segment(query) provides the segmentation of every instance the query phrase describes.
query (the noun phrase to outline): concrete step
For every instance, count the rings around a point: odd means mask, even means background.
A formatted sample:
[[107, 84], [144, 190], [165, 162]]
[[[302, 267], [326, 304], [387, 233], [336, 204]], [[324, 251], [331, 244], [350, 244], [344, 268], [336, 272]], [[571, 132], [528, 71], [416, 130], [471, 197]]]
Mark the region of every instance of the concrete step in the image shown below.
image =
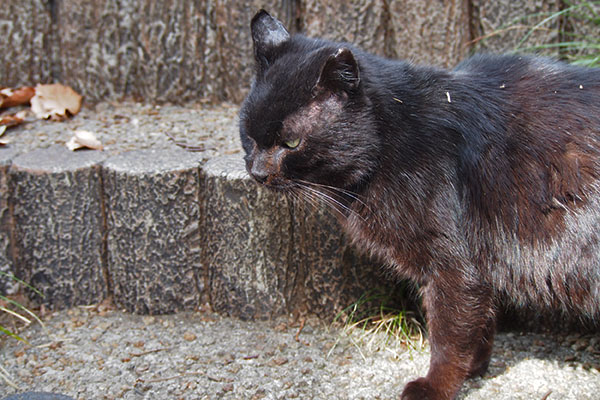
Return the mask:
[[[103, 112], [84, 114], [64, 123], [37, 121], [10, 131], [11, 146], [0, 148], [0, 258], [2, 271], [11, 271], [41, 291], [45, 298], [32, 294], [32, 298], [51, 309], [98, 303], [111, 296], [120, 308], [134, 313], [160, 314], [194, 309], [208, 302], [217, 312], [246, 319], [306, 312], [329, 318], [368, 291], [378, 287], [387, 290], [391, 285], [380, 275], [381, 267], [356, 253], [344, 237], [334, 216], [326, 209], [295, 202], [259, 187], [247, 176], [238, 142], [231, 144], [237, 123], [230, 109], [226, 109], [229, 121], [194, 107], [188, 108], [171, 106], [148, 113], [144, 106], [124, 104], [95, 107]], [[36, 149], [35, 138], [53, 135], [56, 141], [66, 141], [74, 128], [95, 130], [102, 141], [113, 144], [104, 151], [69, 151], [62, 143]], [[190, 125], [197, 128], [184, 138], [196, 145], [210, 145], [212, 149], [202, 152], [187, 152], [168, 140], [161, 130]], [[119, 144], [132, 129], [131, 125], [153, 128], [153, 134], [130, 133], [139, 139], [122, 148]], [[229, 128], [208, 133], [216, 120]], [[130, 123], [115, 124], [126, 115]], [[113, 121], [102, 128], [99, 119]], [[152, 127], [151, 120], [161, 120]], [[10, 290], [6, 283], [0, 290]]]

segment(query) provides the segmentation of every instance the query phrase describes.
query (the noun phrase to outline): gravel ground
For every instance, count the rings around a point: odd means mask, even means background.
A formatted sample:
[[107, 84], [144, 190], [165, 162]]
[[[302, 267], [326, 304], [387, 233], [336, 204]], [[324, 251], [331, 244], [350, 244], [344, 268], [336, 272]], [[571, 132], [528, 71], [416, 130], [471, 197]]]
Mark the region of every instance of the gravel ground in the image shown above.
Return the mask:
[[[33, 325], [22, 333], [32, 342], [30, 347], [12, 340], [4, 340], [0, 354], [0, 364], [9, 374], [15, 387], [0, 384], [0, 397], [26, 390], [63, 393], [78, 399], [390, 399], [398, 397], [404, 384], [427, 370], [429, 354], [426, 346], [423, 350], [410, 350], [396, 343], [386, 344], [381, 336], [362, 337], [359, 331], [348, 331], [311, 320], [300, 331], [298, 325], [284, 320], [264, 322], [246, 322], [224, 317], [208, 312], [186, 313], [164, 316], [138, 316], [100, 307], [90, 307], [58, 312], [46, 317], [45, 328]], [[459, 399], [600, 399], [600, 337], [575, 335], [565, 336], [535, 334], [501, 333], [498, 338], [490, 370], [484, 378], [469, 381]]]

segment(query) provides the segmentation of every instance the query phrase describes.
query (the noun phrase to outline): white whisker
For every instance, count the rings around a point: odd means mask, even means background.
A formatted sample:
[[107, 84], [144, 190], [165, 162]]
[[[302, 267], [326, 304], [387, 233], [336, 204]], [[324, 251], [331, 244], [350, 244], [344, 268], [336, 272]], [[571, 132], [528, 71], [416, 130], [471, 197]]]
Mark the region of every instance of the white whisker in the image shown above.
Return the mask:
[[356, 201], [362, 205], [366, 208], [371, 212], [369, 206], [363, 201], [359, 195], [349, 190], [333, 186], [317, 183], [301, 180], [295, 180], [305, 185], [327, 190], [330, 193], [349, 197], [351, 200]]
[[311, 184], [310, 182], [298, 181], [294, 181], [296, 185], [311, 203], [315, 205], [315, 201], [320, 200], [342, 216], [347, 217], [350, 213], [360, 218], [364, 221], [364, 217], [357, 213], [341, 201], [335, 198], [336, 192], [328, 189], [332, 189], [325, 185]]

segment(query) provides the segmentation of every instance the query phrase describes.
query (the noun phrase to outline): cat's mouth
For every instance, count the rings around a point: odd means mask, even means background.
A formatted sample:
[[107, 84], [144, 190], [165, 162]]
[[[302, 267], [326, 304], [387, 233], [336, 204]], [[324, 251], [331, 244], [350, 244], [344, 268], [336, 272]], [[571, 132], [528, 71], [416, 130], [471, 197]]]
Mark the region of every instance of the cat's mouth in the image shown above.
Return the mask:
[[291, 183], [265, 183], [263, 184], [259, 183], [260, 186], [264, 187], [270, 191], [280, 194], [285, 195], [289, 194], [293, 192], [295, 187], [296, 186]]
[[253, 174], [250, 170], [249, 172], [250, 176], [261, 186], [265, 187], [271, 190], [278, 192], [286, 192], [290, 190], [294, 186], [292, 181], [277, 175], [265, 175]]

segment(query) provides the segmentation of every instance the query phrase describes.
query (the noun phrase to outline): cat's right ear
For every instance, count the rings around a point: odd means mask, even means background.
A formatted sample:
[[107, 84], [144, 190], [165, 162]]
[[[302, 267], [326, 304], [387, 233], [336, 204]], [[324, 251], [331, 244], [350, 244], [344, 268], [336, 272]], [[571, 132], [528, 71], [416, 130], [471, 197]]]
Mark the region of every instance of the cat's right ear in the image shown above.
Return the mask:
[[335, 53], [329, 56], [322, 67], [318, 81], [313, 89], [313, 93], [319, 93], [325, 90], [343, 91], [350, 92], [356, 90], [360, 83], [360, 70], [357, 62], [351, 50], [343, 47], [338, 49]]
[[281, 22], [271, 16], [265, 10], [261, 9], [253, 18], [251, 22], [251, 30], [254, 48], [254, 52], [255, 58], [260, 67], [264, 69], [273, 61], [274, 54], [274, 50], [283, 43], [290, 39], [290, 35]]

